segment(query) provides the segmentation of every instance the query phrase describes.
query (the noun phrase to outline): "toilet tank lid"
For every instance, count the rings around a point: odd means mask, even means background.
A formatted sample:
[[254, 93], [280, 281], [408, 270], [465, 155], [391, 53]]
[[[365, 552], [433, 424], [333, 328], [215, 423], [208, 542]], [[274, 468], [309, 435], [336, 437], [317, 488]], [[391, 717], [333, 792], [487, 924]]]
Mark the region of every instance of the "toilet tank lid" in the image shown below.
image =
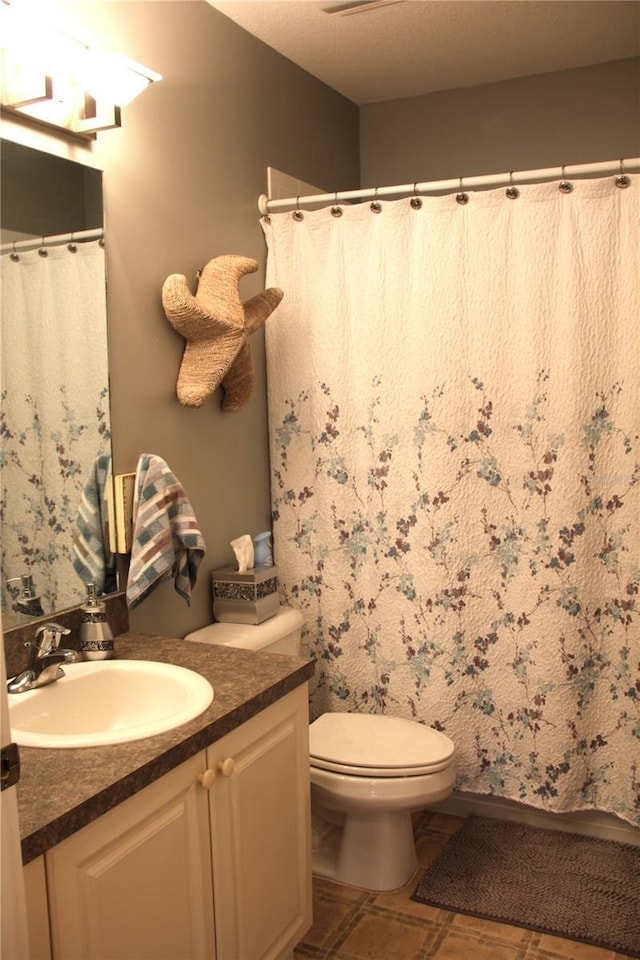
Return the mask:
[[300, 611], [281, 604], [274, 616], [258, 625], [242, 623], [217, 622], [208, 625], [185, 636], [185, 640], [221, 645], [253, 650], [258, 650], [302, 628], [305, 620]]
[[310, 725], [310, 757], [329, 762], [337, 762], [355, 767], [396, 769], [400, 768], [423, 767], [439, 764], [450, 759], [454, 752], [454, 744], [445, 734], [415, 721], [383, 715], [336, 713], [329, 712], [322, 715]]

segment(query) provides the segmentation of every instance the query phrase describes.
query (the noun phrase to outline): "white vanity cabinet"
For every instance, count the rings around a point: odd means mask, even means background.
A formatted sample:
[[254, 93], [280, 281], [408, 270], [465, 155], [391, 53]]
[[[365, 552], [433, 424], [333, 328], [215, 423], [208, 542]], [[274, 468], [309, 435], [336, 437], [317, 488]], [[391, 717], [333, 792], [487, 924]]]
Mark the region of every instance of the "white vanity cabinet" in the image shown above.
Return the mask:
[[294, 948], [311, 925], [310, 793], [307, 684], [303, 685], [211, 746], [207, 751], [208, 770], [216, 774], [210, 793], [211, 839], [218, 960], [279, 960], [292, 954]]
[[198, 754], [45, 853], [52, 960], [277, 960], [288, 957], [311, 924], [311, 892], [307, 686], [303, 684]]
[[204, 751], [184, 763], [45, 853], [52, 954], [54, 960], [208, 960], [215, 957], [207, 794], [197, 779], [206, 766]]

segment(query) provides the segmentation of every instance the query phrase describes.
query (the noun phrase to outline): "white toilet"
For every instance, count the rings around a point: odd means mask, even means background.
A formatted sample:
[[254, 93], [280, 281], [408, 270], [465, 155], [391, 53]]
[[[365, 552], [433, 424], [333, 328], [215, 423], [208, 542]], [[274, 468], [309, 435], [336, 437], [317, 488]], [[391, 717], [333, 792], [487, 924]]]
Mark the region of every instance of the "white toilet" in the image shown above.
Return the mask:
[[[454, 744], [446, 735], [414, 721], [381, 715], [338, 713], [325, 713], [310, 725], [310, 775], [311, 779], [313, 874], [378, 892], [403, 887], [417, 868], [411, 813], [444, 800], [454, 786]], [[301, 654], [301, 630], [304, 620], [299, 611], [282, 605], [275, 616], [259, 625], [231, 623], [215, 623], [190, 634], [184, 639], [296, 656]]]

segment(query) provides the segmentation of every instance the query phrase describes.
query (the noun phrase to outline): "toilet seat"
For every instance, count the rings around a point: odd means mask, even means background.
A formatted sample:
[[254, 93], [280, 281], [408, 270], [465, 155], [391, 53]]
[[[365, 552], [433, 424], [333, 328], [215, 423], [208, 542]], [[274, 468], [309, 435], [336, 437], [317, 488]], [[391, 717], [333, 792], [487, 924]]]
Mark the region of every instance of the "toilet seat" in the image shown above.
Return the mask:
[[401, 777], [422, 776], [435, 773], [450, 766], [454, 752], [454, 744], [445, 734], [414, 721], [383, 715], [336, 713], [325, 713], [309, 726], [311, 767], [351, 776], [370, 777]]

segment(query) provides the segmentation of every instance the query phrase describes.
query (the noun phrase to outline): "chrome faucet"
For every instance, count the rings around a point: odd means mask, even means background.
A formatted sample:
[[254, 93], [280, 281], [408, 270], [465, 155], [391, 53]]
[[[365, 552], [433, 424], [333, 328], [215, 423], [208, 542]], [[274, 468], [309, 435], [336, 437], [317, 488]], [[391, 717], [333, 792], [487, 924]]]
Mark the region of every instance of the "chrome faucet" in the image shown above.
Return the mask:
[[56, 623], [46, 623], [37, 628], [34, 641], [28, 641], [25, 645], [29, 650], [29, 661], [26, 669], [7, 683], [7, 692], [13, 694], [20, 693], [35, 689], [53, 682], [64, 676], [64, 672], [61, 668], [60, 664], [75, 662], [81, 659], [79, 652], [69, 649], [64, 649], [59, 647], [61, 637], [69, 634], [70, 630]]

